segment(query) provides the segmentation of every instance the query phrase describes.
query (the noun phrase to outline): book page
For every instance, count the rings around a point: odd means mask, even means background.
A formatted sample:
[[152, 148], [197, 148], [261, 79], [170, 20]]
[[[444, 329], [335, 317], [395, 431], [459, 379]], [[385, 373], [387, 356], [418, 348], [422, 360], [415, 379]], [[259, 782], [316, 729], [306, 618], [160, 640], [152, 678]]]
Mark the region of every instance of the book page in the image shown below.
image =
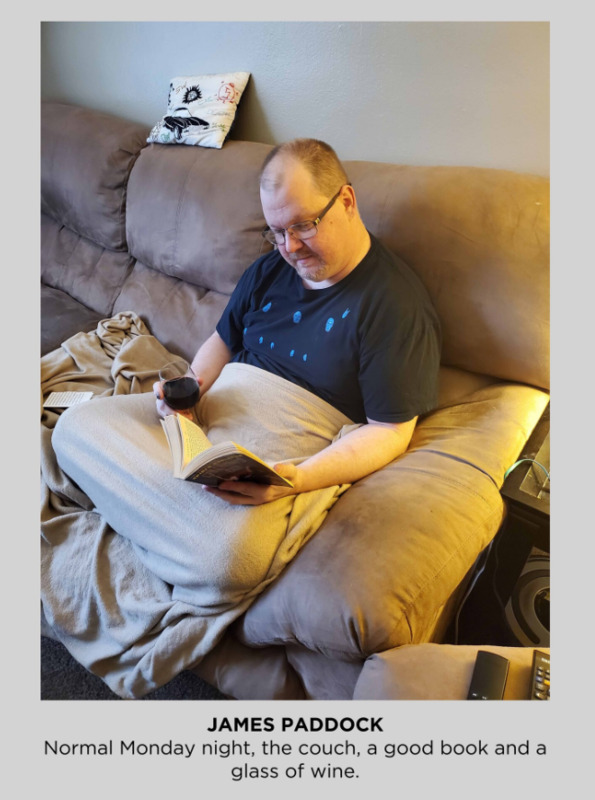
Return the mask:
[[90, 400], [93, 396], [93, 392], [89, 391], [85, 392], [77, 391], [67, 391], [63, 392], [51, 392], [43, 404], [43, 408], [66, 408], [76, 404]]
[[185, 467], [192, 459], [212, 446], [208, 439], [199, 426], [181, 415], [177, 416], [182, 442], [182, 463]]

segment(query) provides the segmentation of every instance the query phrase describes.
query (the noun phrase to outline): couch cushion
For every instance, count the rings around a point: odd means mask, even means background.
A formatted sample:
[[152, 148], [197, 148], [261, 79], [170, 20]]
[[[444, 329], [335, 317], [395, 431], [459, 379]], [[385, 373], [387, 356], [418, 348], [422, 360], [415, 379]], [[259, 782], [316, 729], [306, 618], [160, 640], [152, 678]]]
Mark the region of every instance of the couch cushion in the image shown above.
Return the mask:
[[40, 300], [42, 325], [41, 330], [41, 352], [42, 356], [58, 347], [69, 338], [80, 331], [88, 332], [94, 330], [103, 316], [79, 302], [60, 290], [49, 287], [42, 284]]
[[323, 655], [299, 645], [287, 644], [286, 649], [288, 662], [299, 677], [303, 685], [305, 694], [308, 699], [319, 700], [352, 700], [354, 689], [364, 664], [363, 658], [350, 662], [330, 659]]
[[441, 321], [443, 332], [443, 364], [545, 388], [549, 388], [549, 182], [546, 178], [500, 170], [465, 167], [436, 167], [404, 166], [367, 162], [346, 162], [345, 166], [355, 189], [362, 217], [371, 231], [415, 269], [428, 289]]
[[239, 700], [286, 700], [305, 699], [304, 688], [299, 678], [288, 662], [286, 651], [284, 647], [249, 648], [237, 641], [231, 631], [227, 631], [221, 640], [192, 670], [195, 674], [218, 688], [221, 692]]
[[215, 326], [229, 299], [227, 295], [205, 289], [167, 275], [137, 262], [134, 268], [125, 282], [114, 306], [114, 313], [132, 311], [140, 316], [156, 338], [170, 351], [178, 354], [191, 361], [200, 345], [213, 333]]
[[43, 102], [41, 108], [41, 210], [58, 222], [103, 247], [114, 250], [122, 250], [126, 248], [125, 227], [125, 201], [128, 176], [140, 150], [145, 146], [148, 130], [145, 126], [90, 109], [62, 103]]
[[160, 272], [194, 285], [230, 295], [244, 270], [261, 254], [272, 248], [259, 235], [265, 224], [260, 202], [258, 178], [260, 167], [271, 146], [256, 143], [229, 141], [221, 151], [199, 147], [172, 147], [156, 144], [149, 145], [141, 154], [130, 177], [128, 194], [127, 231], [130, 252], [138, 260]]
[[[75, 300], [104, 317], [110, 316], [113, 308], [114, 302], [120, 291], [126, 277], [132, 269], [133, 259], [125, 252], [114, 252], [94, 243], [57, 222], [47, 215], [42, 214], [41, 223], [41, 279], [43, 284], [67, 293]], [[45, 318], [41, 318], [45, 326]]]
[[476, 391], [457, 404], [433, 412], [418, 424], [409, 450], [392, 464], [354, 484], [333, 506], [324, 525], [273, 584], [250, 607], [238, 625], [237, 635], [247, 644], [255, 646], [295, 643], [338, 660], [352, 661], [395, 646], [431, 640], [442, 609], [486, 545], [492, 540], [504, 517], [504, 505], [499, 491], [506, 468], [513, 463], [549, 400], [546, 393], [530, 387], [498, 383]]
[[[426, 644], [401, 647], [371, 656], [365, 663], [354, 690], [353, 700], [466, 700], [478, 650], [486, 650], [497, 654], [509, 660], [510, 664], [503, 699], [508, 700], [528, 700], [530, 696], [533, 647], [522, 647]], [[538, 648], [548, 653], [550, 648]]]

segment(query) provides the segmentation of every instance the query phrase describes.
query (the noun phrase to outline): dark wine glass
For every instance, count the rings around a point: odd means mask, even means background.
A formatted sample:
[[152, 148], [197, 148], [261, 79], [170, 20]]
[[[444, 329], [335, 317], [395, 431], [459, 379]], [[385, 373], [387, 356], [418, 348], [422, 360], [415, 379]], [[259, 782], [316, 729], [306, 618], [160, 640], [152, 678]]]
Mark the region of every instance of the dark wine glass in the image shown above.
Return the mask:
[[188, 362], [180, 358], [166, 364], [159, 372], [159, 377], [163, 390], [165, 403], [172, 409], [176, 411], [185, 411], [193, 409], [199, 398], [200, 392], [198, 381], [196, 376], [192, 371]]

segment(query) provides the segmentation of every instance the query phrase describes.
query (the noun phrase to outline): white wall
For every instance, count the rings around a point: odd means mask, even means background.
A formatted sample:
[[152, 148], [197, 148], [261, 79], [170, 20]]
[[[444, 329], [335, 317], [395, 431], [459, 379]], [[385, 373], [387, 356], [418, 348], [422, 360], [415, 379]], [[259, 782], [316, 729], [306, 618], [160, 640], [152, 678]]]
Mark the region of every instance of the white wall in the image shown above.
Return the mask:
[[44, 22], [41, 28], [41, 98], [72, 102], [113, 113], [152, 126], [165, 112], [170, 77], [230, 71], [249, 71], [252, 76], [239, 106], [233, 138], [275, 143], [298, 136], [311, 136], [328, 141], [342, 158], [426, 165], [467, 165], [508, 169], [549, 175], [549, 23], [540, 22]]

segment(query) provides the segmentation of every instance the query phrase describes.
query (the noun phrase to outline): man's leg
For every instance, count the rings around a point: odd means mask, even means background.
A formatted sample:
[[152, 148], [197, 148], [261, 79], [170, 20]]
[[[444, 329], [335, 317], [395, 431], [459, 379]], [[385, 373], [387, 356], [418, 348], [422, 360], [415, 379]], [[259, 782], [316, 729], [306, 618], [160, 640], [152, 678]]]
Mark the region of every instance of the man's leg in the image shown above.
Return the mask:
[[256, 507], [235, 507], [205, 492], [200, 485], [174, 478], [169, 447], [156, 410], [152, 393], [99, 398], [70, 408], [61, 416], [52, 437], [59, 465], [93, 502], [97, 510], [113, 529], [133, 543], [146, 566], [163, 580], [175, 587], [176, 597], [209, 609], [222, 608], [243, 598], [265, 579], [278, 549], [286, 534], [292, 498]]

